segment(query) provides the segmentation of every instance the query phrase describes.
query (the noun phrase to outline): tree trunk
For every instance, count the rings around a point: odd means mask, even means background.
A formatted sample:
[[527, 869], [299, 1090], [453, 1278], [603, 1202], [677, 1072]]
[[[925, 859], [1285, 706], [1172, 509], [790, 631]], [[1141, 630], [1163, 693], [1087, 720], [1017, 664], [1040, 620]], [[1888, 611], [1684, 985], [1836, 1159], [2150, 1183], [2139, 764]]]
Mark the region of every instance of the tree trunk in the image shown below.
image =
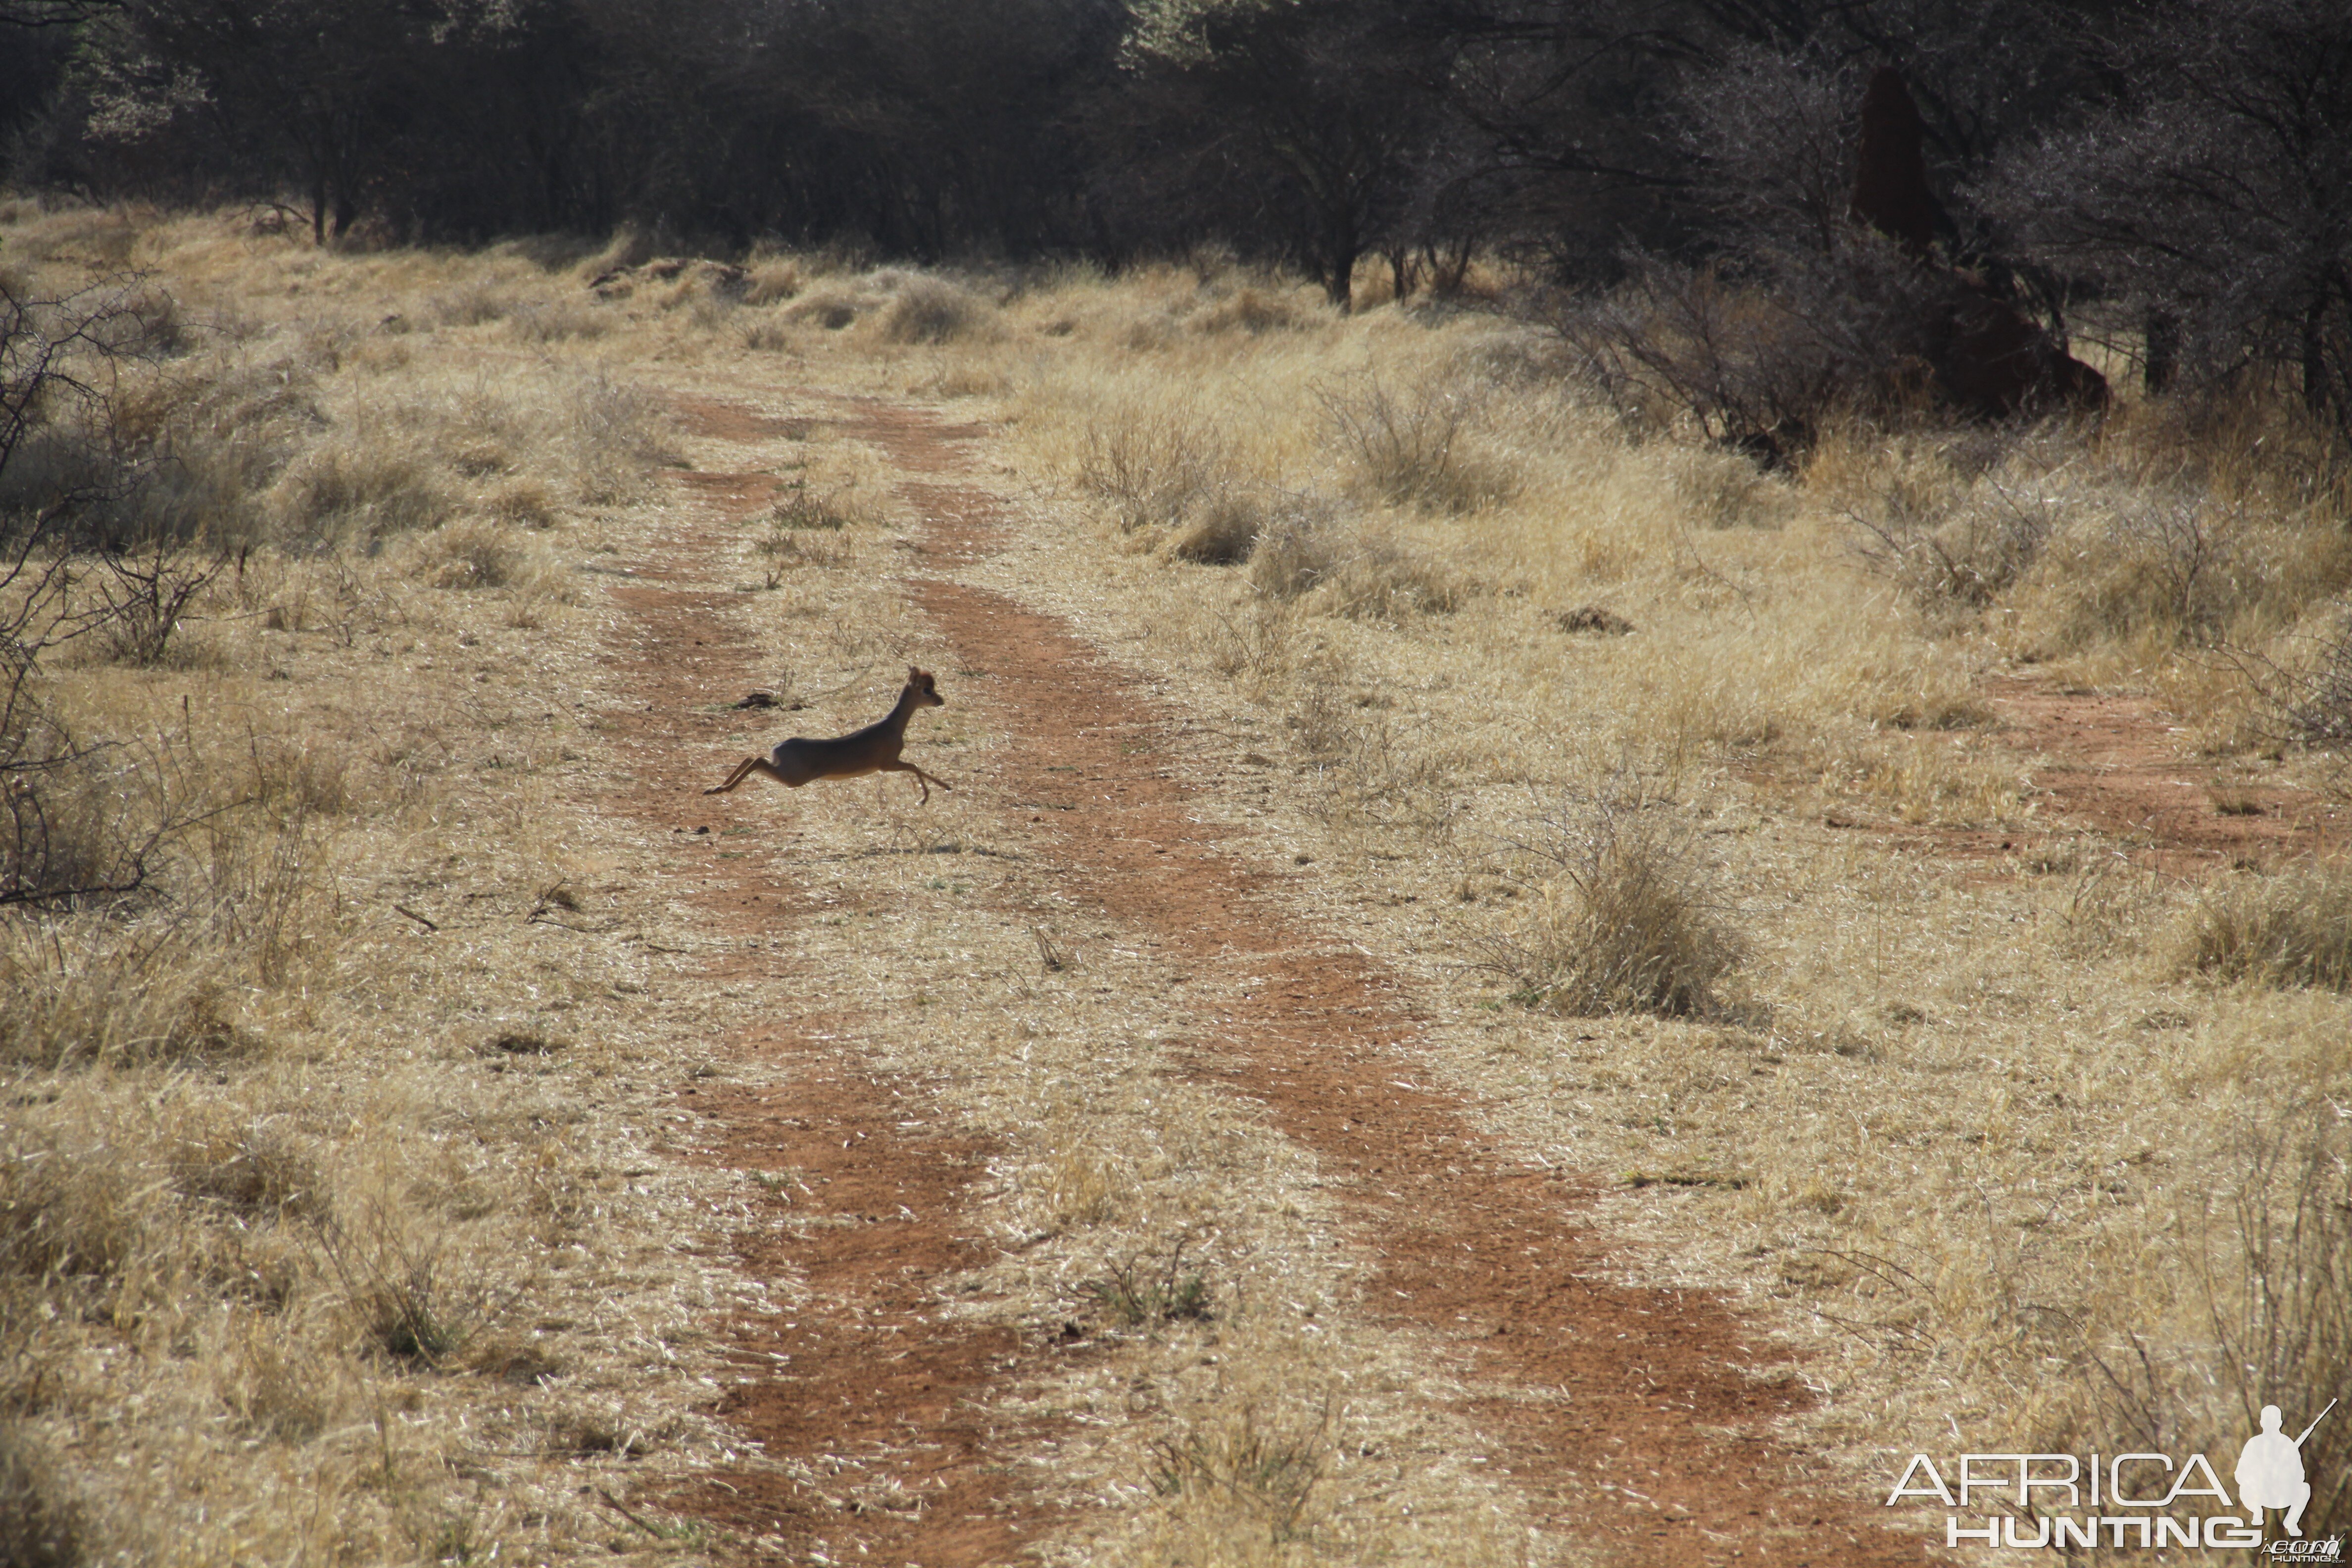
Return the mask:
[[2152, 308], [2147, 313], [2145, 324], [2144, 388], [2150, 394], [2160, 394], [2168, 390], [2177, 371], [2180, 331], [2179, 320], [2168, 311]]
[[1350, 252], [1343, 257], [1334, 256], [1325, 283], [1328, 300], [1343, 314], [1350, 312], [1352, 298], [1352, 274], [1356, 256]]
[[2331, 398], [2326, 352], [2325, 321], [2329, 300], [2324, 289], [2307, 306], [2302, 323], [2302, 367], [2303, 398], [2307, 410], [2315, 414], [2324, 413]]

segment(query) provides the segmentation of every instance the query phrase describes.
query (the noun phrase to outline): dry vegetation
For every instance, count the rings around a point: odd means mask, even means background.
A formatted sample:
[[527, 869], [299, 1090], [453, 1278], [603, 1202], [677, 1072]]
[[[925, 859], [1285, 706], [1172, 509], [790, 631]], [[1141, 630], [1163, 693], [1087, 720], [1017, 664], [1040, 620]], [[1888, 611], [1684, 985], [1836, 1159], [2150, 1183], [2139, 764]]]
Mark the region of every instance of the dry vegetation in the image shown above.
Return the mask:
[[[602, 1543], [627, 1529], [576, 1485], [509, 1474], [536, 1455], [712, 1452], [720, 1436], [668, 1384], [677, 1337], [738, 1289], [669, 1260], [665, 1229], [709, 1196], [646, 1154], [646, 1062], [662, 1059], [638, 998], [663, 972], [614, 858], [583, 840], [559, 804], [587, 783], [601, 718], [583, 640], [584, 581], [615, 510], [650, 494], [667, 420], [615, 357], [541, 352], [572, 293], [524, 258], [325, 258], [216, 220], [16, 206], [0, 235], [12, 294], [63, 293], [135, 265], [174, 301], [174, 331], [122, 369], [114, 432], [52, 419], [7, 467], [11, 504], [39, 499], [47, 466], [111, 463], [90, 527], [121, 526], [177, 591], [50, 641], [11, 708], [7, 785], [18, 824], [0, 910], [0, 1553], [17, 1563], [477, 1560], [493, 1541]], [[616, 963], [578, 966], [568, 928], [624, 924], [638, 938]], [[91, 571], [36, 626], [71, 626], [123, 583]]]
[[[1614, 1217], [1650, 1238], [1661, 1275], [1734, 1287], [1811, 1342], [1833, 1400], [1817, 1433], [1868, 1476], [1911, 1450], [2118, 1442], [2231, 1452], [2268, 1399], [2317, 1408], [2348, 1374], [2338, 1307], [2347, 1170], [2339, 1107], [2352, 1078], [2341, 860], [2248, 865], [2212, 883], [2144, 868], [2123, 843], [2042, 817], [2033, 758], [2007, 741], [1985, 677], [2037, 668], [2053, 687], [2155, 693], [2175, 714], [2186, 759], [2242, 784], [2294, 784], [2333, 811], [2332, 758], [2295, 748], [2332, 734], [2351, 549], [2341, 464], [2289, 411], [2126, 405], [2100, 428], [1832, 433], [1790, 479], [1582, 399], [1542, 336], [1441, 306], [1236, 330], [1229, 301], [1265, 284], [1173, 269], [1099, 285], [1047, 286], [1008, 308], [1058, 338], [1006, 399], [1024, 444], [1150, 563], [1108, 568], [1121, 590], [1066, 606], [1181, 669], [1223, 734], [1252, 738], [1288, 763], [1252, 822], [1327, 858], [1317, 913], [1411, 955], [1461, 1011], [1444, 1033], [1451, 1079], [1531, 1146], [1626, 1174]], [[1824, 822], [2006, 834], [1994, 875]]]
[[[1521, 1149], [1624, 1178], [1603, 1209], [1641, 1277], [1727, 1288], [1800, 1347], [1829, 1398], [1807, 1432], [1867, 1502], [1913, 1448], [2232, 1447], [2264, 1401], [2320, 1403], [2352, 1374], [2346, 1301], [2352, 897], [2340, 859], [2179, 878], [2082, 825], [2051, 821], [1984, 686], [1995, 671], [2161, 696], [2204, 765], [2250, 786], [2326, 784], [2327, 697], [2352, 563], [2342, 479], [2278, 412], [2126, 405], [2100, 429], [1830, 434], [1794, 478], [1622, 417], [1580, 392], [1544, 335], [1458, 306], [1328, 313], [1312, 291], [1223, 265], [948, 279], [812, 254], [678, 263], [627, 235], [605, 248], [328, 255], [235, 220], [16, 206], [0, 215], [11, 289], [66, 289], [134, 266], [171, 305], [114, 402], [138, 476], [117, 522], [173, 604], [92, 573], [69, 590], [147, 604], [44, 652], [12, 758], [41, 754], [57, 887], [138, 886], [0, 907], [0, 1504], [11, 1562], [462, 1561], [711, 1547], [622, 1522], [594, 1494], [634, 1468], [691, 1471], [730, 1441], [703, 1405], [715, 1315], [757, 1289], [679, 1251], [740, 1200], [740, 1178], [685, 1164], [653, 1135], [722, 1004], [668, 965], [678, 917], [646, 894], [660, 850], [596, 814], [613, 681], [594, 668], [599, 563], [659, 537], [660, 465], [694, 458], [656, 391], [802, 382], [943, 401], [1004, 421], [1031, 526], [989, 573], [1146, 670], [1213, 734], [1181, 757], [1243, 849], [1305, 866], [1298, 914], [1414, 975], [1433, 1008], [1429, 1068]], [[1118, 1352], [1038, 1399], [1086, 1417], [1053, 1482], [1097, 1511], [1054, 1552], [1072, 1562], [1524, 1561], [1517, 1505], [1473, 1470], [1430, 1349], [1349, 1320], [1363, 1262], [1334, 1248], [1310, 1162], [1228, 1097], [1161, 1071], [1185, 1049], [1170, 974], [1078, 910], [1042, 927], [1010, 861], [853, 858], [861, 841], [961, 850], [999, 834], [963, 787], [929, 812], [845, 793], [836, 823], [793, 805], [812, 897], [845, 911], [796, 936], [811, 984], [887, 993], [893, 1028], [875, 1048], [1003, 1149], [990, 1226], [1022, 1242], [971, 1287], [1023, 1323], [1084, 1314]], [[740, 538], [740, 588], [777, 695], [863, 722], [876, 678], [922, 640], [889, 584], [904, 504], [875, 450], [808, 437]], [[953, 706], [929, 733], [972, 773], [1001, 738]], [[1994, 862], [1939, 857], [1935, 833], [2006, 834]], [[917, 954], [961, 988], [944, 1009], [913, 979], [880, 956]], [[2352, 1474], [2338, 1425], [2314, 1473]]]

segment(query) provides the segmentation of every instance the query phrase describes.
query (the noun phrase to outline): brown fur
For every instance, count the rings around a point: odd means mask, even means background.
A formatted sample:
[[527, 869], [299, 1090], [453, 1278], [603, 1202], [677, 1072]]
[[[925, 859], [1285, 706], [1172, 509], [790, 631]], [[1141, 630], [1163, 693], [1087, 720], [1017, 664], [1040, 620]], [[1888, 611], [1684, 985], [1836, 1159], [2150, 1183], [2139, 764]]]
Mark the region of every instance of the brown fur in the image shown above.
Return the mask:
[[909, 666], [908, 680], [891, 711], [879, 721], [845, 736], [828, 739], [790, 738], [779, 743], [769, 755], [746, 757], [723, 783], [703, 792], [709, 794], [728, 793], [755, 772], [793, 789], [821, 779], [858, 777], [879, 772], [904, 772], [914, 775], [926, 805], [930, 784], [948, 791], [951, 786], [900, 757], [907, 727], [917, 708], [945, 705], [930, 672]]

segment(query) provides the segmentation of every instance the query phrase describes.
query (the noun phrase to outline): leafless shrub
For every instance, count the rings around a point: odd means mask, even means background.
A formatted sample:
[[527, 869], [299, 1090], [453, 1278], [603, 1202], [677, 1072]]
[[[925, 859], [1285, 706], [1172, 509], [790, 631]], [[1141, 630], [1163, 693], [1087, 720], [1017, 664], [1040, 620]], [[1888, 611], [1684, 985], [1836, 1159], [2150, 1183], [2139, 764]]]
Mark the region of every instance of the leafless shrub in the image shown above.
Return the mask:
[[85, 742], [50, 712], [35, 690], [25, 689], [0, 731], [0, 910], [12, 905], [62, 907], [120, 900], [145, 889], [152, 873], [189, 830], [231, 807], [205, 788], [184, 738], [163, 735], [134, 742]]
[[2327, 749], [2352, 747], [2352, 606], [2338, 611], [2334, 624], [2308, 642], [2305, 658], [2287, 667], [2244, 651], [2231, 655], [2268, 707], [2272, 736], [2281, 743]]
[[1123, 1327], [1148, 1328], [1181, 1321], [1207, 1321], [1213, 1314], [1212, 1290], [1205, 1276], [1199, 1269], [1184, 1268], [1185, 1241], [1180, 1241], [1164, 1259], [1138, 1257], [1111, 1267], [1103, 1277], [1084, 1286], [1085, 1293]]
[[1335, 832], [1373, 830], [1402, 833], [1419, 848], [1451, 833], [1460, 807], [1453, 789], [1456, 770], [1449, 749], [1411, 720], [1399, 721], [1370, 693], [1349, 690], [1341, 672], [1327, 666], [1310, 670], [1299, 701], [1285, 717], [1284, 723], [1317, 773], [1315, 786], [1305, 794], [1304, 809]]
[[2277, 875], [2241, 874], [2211, 886], [2189, 911], [2176, 939], [2175, 965], [2183, 973], [2202, 973], [2225, 980], [2252, 980], [2276, 986], [2311, 986], [2352, 992], [2352, 868], [2340, 864], [2309, 863]]
[[2060, 636], [2075, 647], [2152, 635], [2168, 643], [2210, 647], [2221, 637], [2233, 613], [2262, 593], [2256, 563], [2241, 558], [2235, 543], [2243, 516], [2201, 495], [2149, 487], [2116, 500], [2090, 552], [2053, 584], [2063, 604]]
[[568, 432], [574, 488], [582, 500], [595, 505], [632, 500], [644, 493], [654, 470], [678, 458], [671, 440], [672, 422], [667, 403], [643, 387], [614, 382], [598, 373], [577, 383], [569, 399]]
[[1277, 603], [1260, 602], [1233, 615], [1215, 614], [1196, 626], [1195, 634], [1212, 668], [1221, 675], [1263, 687], [1286, 673], [1293, 661], [1297, 626], [1286, 607]]
[[223, 570], [224, 562], [194, 557], [160, 540], [142, 550], [103, 557], [97, 588], [108, 609], [98, 629], [114, 659], [138, 668], [165, 664], [184, 612]]
[[1463, 438], [1476, 412], [1475, 398], [1465, 389], [1425, 385], [1407, 390], [1393, 389], [1373, 376], [1353, 384], [1317, 388], [1315, 394], [1329, 427], [1366, 488], [1388, 503], [1456, 513], [1468, 512], [1506, 497], [1513, 487], [1493, 462], [1478, 460], [1470, 454]]
[[1871, 509], [1848, 513], [1864, 536], [1863, 557], [1898, 584], [1924, 610], [1952, 606], [1983, 609], [2017, 583], [2040, 557], [2052, 534], [2057, 502], [2048, 495], [1986, 481], [1974, 488], [1958, 506], [1939, 508], [1906, 486], [1885, 486]]
[[1900, 416], [1924, 405], [1933, 380], [1930, 323], [1950, 313], [1936, 295], [1945, 286], [1874, 237], [1843, 231], [1829, 252], [1790, 249], [1752, 276], [1738, 278], [1638, 255], [1628, 258], [1629, 281], [1606, 299], [1564, 301], [1550, 311], [1550, 324], [1571, 347], [1586, 377], [1624, 414], [1656, 426], [1687, 417], [1709, 438], [1774, 467], [1793, 458], [1837, 414], [1858, 409], [1881, 417]]
[[159, 519], [156, 447], [152, 433], [126, 426], [119, 416], [137, 400], [125, 394], [142, 375], [152, 386], [159, 363], [186, 347], [187, 337], [170, 299], [136, 276], [116, 275], [71, 291], [42, 292], [19, 280], [0, 276], [0, 550], [16, 556], [58, 548], [108, 550], [144, 541], [168, 521], [183, 537], [190, 527], [187, 518]]
[[1514, 924], [1489, 933], [1482, 942], [1482, 966], [1507, 976], [1525, 1005], [1574, 1016], [1639, 1011], [1674, 1017], [1706, 1014], [1717, 1007], [1717, 985], [1740, 959], [1742, 943], [1723, 923], [1690, 838], [1657, 803], [1637, 796], [1621, 779], [1587, 807], [1563, 800], [1537, 820], [1531, 836], [1515, 845], [1523, 864], [1517, 879], [1530, 891]]
[[[2260, 1428], [2263, 1406], [2280, 1405], [2290, 1435], [2322, 1414], [2329, 1394], [2352, 1385], [2352, 1296], [2343, 1285], [2352, 1268], [2352, 1157], [2342, 1120], [2333, 1107], [2279, 1107], [2238, 1138], [2240, 1182], [2207, 1207], [2201, 1226], [2190, 1220], [2187, 1268], [2181, 1271], [2182, 1319], [2169, 1330], [2151, 1331], [2137, 1324], [2086, 1351], [2087, 1387], [2053, 1436], [2052, 1452], [2123, 1444], [2153, 1452], [2231, 1454]], [[2301, 1457], [2313, 1490], [2301, 1524], [2305, 1538], [2326, 1538], [2352, 1526], [2352, 1427], [2340, 1406], [2305, 1436]]]
[[1121, 525], [1128, 530], [1179, 524], [1202, 501], [1234, 489], [1234, 465], [1222, 434], [1190, 408], [1159, 408], [1131, 411], [1090, 423], [1084, 435], [1076, 476], [1082, 488], [1116, 503]]

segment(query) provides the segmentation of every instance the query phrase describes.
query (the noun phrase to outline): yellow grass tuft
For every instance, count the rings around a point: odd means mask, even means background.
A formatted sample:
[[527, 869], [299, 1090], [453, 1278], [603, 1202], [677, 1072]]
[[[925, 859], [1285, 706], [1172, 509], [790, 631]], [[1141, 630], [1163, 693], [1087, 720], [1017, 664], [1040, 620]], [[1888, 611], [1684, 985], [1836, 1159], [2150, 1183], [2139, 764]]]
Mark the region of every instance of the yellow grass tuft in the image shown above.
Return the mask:
[[1708, 889], [1688, 837], [1673, 825], [1660, 803], [1630, 796], [1614, 784], [1588, 808], [1560, 807], [1538, 821], [1521, 846], [1530, 899], [1517, 919], [1486, 939], [1486, 964], [1507, 975], [1522, 1003], [1573, 1016], [1640, 1010], [1670, 1017], [1705, 1015], [1719, 1006], [1718, 984], [1739, 961], [1741, 947]]
[[2277, 874], [2241, 873], [2210, 888], [2187, 914], [2175, 939], [2175, 962], [2179, 971], [2281, 986], [2315, 986], [2352, 992], [2352, 869], [2338, 862], [2303, 865]]

